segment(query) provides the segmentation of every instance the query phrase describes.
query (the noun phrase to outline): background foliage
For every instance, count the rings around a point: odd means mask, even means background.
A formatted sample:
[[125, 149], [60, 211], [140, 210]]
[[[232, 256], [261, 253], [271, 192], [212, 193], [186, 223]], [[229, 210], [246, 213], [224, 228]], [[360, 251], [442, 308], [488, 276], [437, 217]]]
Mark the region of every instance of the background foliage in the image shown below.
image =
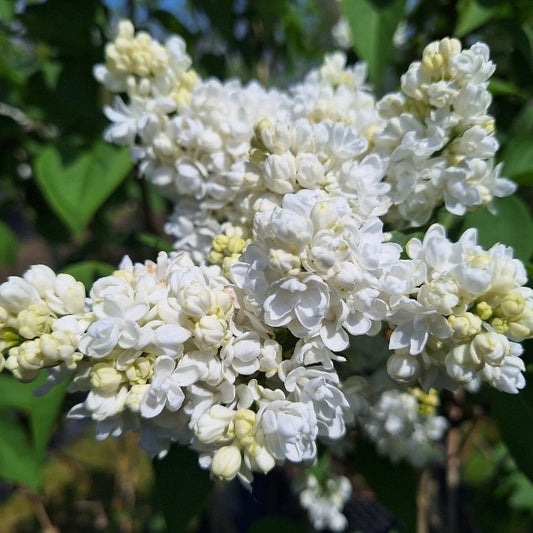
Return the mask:
[[[342, 12], [349, 22], [354, 43], [348, 58], [368, 61], [370, 79], [379, 94], [396, 89], [399, 76], [430, 41], [452, 34], [468, 44], [481, 40], [489, 44], [498, 71], [490, 84], [505, 175], [520, 184], [519, 195], [497, 201], [498, 217], [483, 209], [461, 218], [442, 215], [441, 220], [455, 237], [467, 227], [478, 226], [484, 247], [500, 241], [513, 246], [532, 274], [533, 242], [533, 2], [526, 0], [342, 0], [341, 4], [326, 0], [273, 0], [266, 2], [239, 0], [196, 0], [187, 3], [157, 0], [101, 1], [46, 0], [41, 2], [0, 0], [0, 227], [0, 274], [21, 274], [30, 264], [41, 262], [70, 273], [90, 285], [95, 278], [110, 273], [125, 252], [139, 261], [171, 247], [162, 227], [169, 206], [146, 183], [138, 179], [126, 152], [101, 141], [106, 122], [101, 109], [109, 99], [92, 77], [92, 66], [103, 58], [103, 46], [118, 18], [126, 16], [158, 37], [172, 31], [183, 35], [200, 74], [258, 80], [267, 85], [285, 85], [298, 78], [334, 47], [330, 29]], [[248, 516], [224, 509], [223, 501], [244, 502], [248, 496], [228, 487], [211, 487], [207, 475], [196, 467], [194, 455], [177, 448], [152, 468], [131, 435], [119, 442], [96, 443], [86, 428], [61, 421], [67, 407], [61, 387], [45, 397], [34, 397], [33, 388], [0, 374], [0, 476], [4, 481], [1, 488], [0, 522], [7, 532], [43, 531], [168, 532], [189, 531], [310, 531], [300, 512], [272, 499], [269, 490], [288, 491], [282, 479], [258, 480]], [[431, 472], [414, 472], [404, 465], [393, 466], [361, 444], [351, 464], [342, 466], [362, 495], [370, 489], [410, 531], [491, 532], [515, 533], [533, 531], [533, 392], [530, 384], [518, 397], [489, 392], [482, 396], [447, 395], [442, 406], [453, 425], [448, 438], [448, 461]], [[526, 345], [529, 382], [533, 381], [532, 344]]]

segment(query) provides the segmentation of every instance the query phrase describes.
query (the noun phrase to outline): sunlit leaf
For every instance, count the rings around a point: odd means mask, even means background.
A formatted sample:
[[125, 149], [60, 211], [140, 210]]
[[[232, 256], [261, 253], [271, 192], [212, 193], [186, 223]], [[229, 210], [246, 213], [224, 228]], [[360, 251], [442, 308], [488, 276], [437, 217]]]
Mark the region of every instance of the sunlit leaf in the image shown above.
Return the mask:
[[369, 77], [372, 82], [379, 86], [382, 81], [383, 73], [391, 55], [394, 46], [393, 37], [399, 23], [405, 15], [406, 5], [406, 0], [342, 0], [342, 11], [349, 23], [354, 49], [360, 58], [368, 63]]
[[0, 478], [25, 485], [32, 489], [37, 490], [42, 486], [42, 473], [40, 467], [40, 459], [36, 454], [22, 422], [18, 419], [13, 411], [1, 410], [0, 415]]
[[49, 146], [40, 153], [35, 162], [35, 169], [37, 184], [51, 207], [74, 233], [81, 233], [99, 208], [127, 175], [133, 165], [126, 149], [119, 149], [103, 142], [98, 142], [89, 149], [85, 150], [69, 145]]
[[533, 135], [526, 135], [521, 137], [510, 139], [507, 143], [502, 158], [504, 162], [503, 173], [506, 176], [523, 185], [533, 185]]
[[460, 0], [457, 4], [457, 20], [454, 32], [454, 35], [459, 38], [464, 36], [481, 26], [485, 24], [501, 13], [501, 3], [497, 2], [482, 2], [478, 0]]
[[[530, 386], [515, 395], [507, 394], [496, 391], [492, 392], [492, 408], [491, 413], [498, 423], [502, 437], [520, 471], [533, 482], [533, 455], [531, 451], [531, 444], [533, 440], [533, 390]], [[528, 374], [529, 380], [533, 378], [532, 373]]]
[[45, 396], [36, 396], [35, 391], [44, 383], [46, 375], [44, 371], [38, 380], [30, 384], [22, 383], [8, 374], [0, 374], [0, 408], [8, 407], [21, 410], [28, 415], [36, 457], [40, 460], [48, 442], [53, 427], [57, 419], [61, 404], [66, 393], [68, 380], [54, 387]]
[[63, 269], [63, 272], [72, 275], [77, 280], [82, 282], [85, 286], [88, 291], [96, 279], [112, 274], [116, 269], [115, 267], [106, 263], [94, 261], [85, 261], [70, 265]]
[[7, 21], [9, 21], [13, 19], [15, 12], [16, 3], [11, 0], [0, 0], [0, 19]]
[[49, 442], [53, 429], [57, 422], [60, 415], [60, 409], [70, 380], [67, 380], [55, 386], [43, 396], [32, 395], [30, 407], [30, 423], [34, 447], [37, 458], [44, 458], [44, 454]]
[[502, 243], [514, 248], [514, 256], [525, 262], [533, 255], [533, 223], [530, 213], [523, 201], [515, 195], [504, 198], [496, 198], [494, 202], [497, 213], [496, 215], [491, 214], [487, 208], [482, 208], [465, 216], [463, 230], [472, 227], [478, 228], [478, 242], [486, 249], [497, 243]]
[[[44, 396], [37, 396], [33, 393], [44, 381], [46, 377], [44, 371], [38, 380], [30, 384], [22, 383], [8, 374], [0, 374], [0, 477], [25, 485], [35, 490], [39, 489], [42, 483], [41, 466], [53, 428], [58, 419], [62, 402], [66, 392], [67, 381], [55, 387]], [[23, 420], [27, 419], [29, 423], [29, 429]]]

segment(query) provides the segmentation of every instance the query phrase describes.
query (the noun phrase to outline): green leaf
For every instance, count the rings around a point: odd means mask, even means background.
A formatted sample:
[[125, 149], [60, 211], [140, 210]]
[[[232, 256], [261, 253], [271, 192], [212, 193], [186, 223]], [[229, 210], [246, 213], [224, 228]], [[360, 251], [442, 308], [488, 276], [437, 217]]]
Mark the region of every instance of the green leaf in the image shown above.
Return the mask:
[[111, 275], [116, 269], [115, 267], [107, 263], [92, 261], [85, 261], [70, 265], [62, 270], [63, 272], [71, 275], [77, 280], [82, 282], [85, 286], [88, 291], [95, 281], [99, 278]]
[[506, 176], [523, 185], [533, 185], [533, 135], [529, 134], [517, 138], [513, 138], [508, 141], [502, 156], [504, 162], [503, 173]]
[[511, 477], [510, 481], [512, 484], [512, 490], [509, 499], [509, 503], [512, 508], [529, 511], [531, 514], [533, 511], [533, 483], [524, 475], [520, 473], [516, 473]]
[[[52, 389], [43, 397], [35, 396], [34, 391], [43, 384], [46, 378], [46, 373], [42, 372], [41, 376], [34, 382], [30, 384], [21, 383], [12, 376], [7, 374], [0, 374], [0, 477], [26, 485], [34, 490], [40, 489], [42, 484], [41, 466], [52, 430], [57, 420], [61, 405], [68, 385], [68, 380]], [[29, 432], [23, 422], [26, 417], [29, 422]]]
[[494, 203], [497, 212], [494, 216], [485, 207], [465, 216], [462, 230], [473, 227], [478, 228], [478, 242], [486, 249], [499, 242], [514, 248], [515, 256], [526, 263], [533, 253], [533, 222], [526, 206], [522, 200], [516, 196], [510, 196], [505, 198], [495, 198]]
[[10, 21], [14, 18], [16, 3], [12, 0], [0, 0], [0, 19], [3, 19], [5, 21]]
[[11, 266], [15, 265], [17, 254], [17, 240], [16, 236], [10, 228], [4, 223], [0, 221], [0, 264]]
[[355, 51], [360, 58], [368, 63], [369, 75], [370, 80], [377, 86], [381, 85], [384, 71], [393, 50], [393, 36], [400, 21], [404, 18], [406, 9], [406, 0], [342, 0], [341, 4], [343, 13], [349, 24]]
[[157, 250], [163, 251], [170, 252], [174, 251], [172, 244], [166, 239], [158, 235], [147, 233], [141, 233], [137, 235], [137, 240], [141, 243], [145, 245], [149, 246]]
[[83, 150], [70, 144], [48, 146], [37, 157], [35, 163], [36, 181], [47, 202], [56, 213], [75, 234], [82, 232], [98, 209], [125, 178], [132, 167], [127, 149], [118, 149], [102, 141], [95, 144], [88, 150]]
[[485, 24], [498, 15], [501, 10], [501, 6], [496, 2], [482, 2], [475, 0], [459, 0], [457, 7], [457, 20], [454, 32], [455, 37], [461, 38], [479, 27]]
[[499, 78], [492, 77], [489, 83], [489, 89], [492, 94], [496, 95], [517, 96], [524, 99], [529, 99], [529, 93], [522, 89], [512, 82]]
[[176, 34], [180, 36], [188, 42], [192, 39], [192, 35], [182, 23], [173, 15], [169, 12], [165, 10], [161, 9], [157, 9], [151, 12], [151, 17], [159, 21], [163, 26], [167, 30], [172, 34]]
[[21, 421], [11, 411], [3, 410], [0, 413], [0, 477], [7, 480], [23, 484], [34, 490], [39, 490], [43, 482], [39, 459], [35, 453], [24, 427]]
[[43, 371], [38, 379], [31, 383], [22, 383], [8, 374], [0, 374], [0, 408], [18, 409], [28, 415], [29, 419], [35, 455], [38, 460], [42, 459], [53, 427], [57, 419], [60, 407], [66, 392], [69, 380], [55, 386], [44, 396], [36, 396], [35, 391], [46, 381], [46, 373]]
[[0, 376], [0, 408], [10, 407], [14, 408], [29, 409], [32, 402], [32, 388], [27, 384], [23, 384], [11, 375], [3, 372]]
[[[531, 444], [533, 440], [533, 388], [527, 387], [515, 395], [508, 394], [497, 391], [490, 391], [492, 398], [492, 408], [491, 413], [498, 424], [503, 440], [521, 472], [533, 482], [533, 455], [531, 451]], [[526, 376], [526, 380], [533, 380], [533, 375], [529, 372]]]
[[157, 489], [162, 510], [166, 520], [168, 532], [177, 533], [189, 531], [188, 524], [203, 509], [210, 492], [211, 484], [207, 471], [201, 469], [198, 464], [198, 454], [182, 446], [174, 444], [163, 459], [155, 459], [153, 463]]
[[44, 459], [44, 455], [48, 445], [52, 431], [57, 422], [61, 407], [70, 379], [68, 379], [63, 382], [55, 386], [47, 392], [45, 396], [36, 396], [33, 391], [37, 387], [33, 387], [30, 408], [30, 423], [32, 434], [35, 453], [38, 458]]
[[97, 0], [85, 0], [81, 2], [73, 2], [69, 0], [48, 0], [44, 2], [27, 2], [23, 3], [24, 8], [19, 16], [29, 37], [34, 40], [46, 41], [66, 53], [77, 53], [81, 50], [89, 50], [95, 46], [91, 40], [92, 20], [93, 22], [98, 5]]
[[380, 457], [374, 447], [365, 441], [359, 440], [357, 444], [355, 459], [355, 465], [356, 471], [362, 474], [371, 488], [376, 494], [377, 499], [402, 523], [407, 531], [416, 531], [416, 498], [418, 482], [418, 476], [414, 469], [404, 462], [392, 463], [388, 458]]

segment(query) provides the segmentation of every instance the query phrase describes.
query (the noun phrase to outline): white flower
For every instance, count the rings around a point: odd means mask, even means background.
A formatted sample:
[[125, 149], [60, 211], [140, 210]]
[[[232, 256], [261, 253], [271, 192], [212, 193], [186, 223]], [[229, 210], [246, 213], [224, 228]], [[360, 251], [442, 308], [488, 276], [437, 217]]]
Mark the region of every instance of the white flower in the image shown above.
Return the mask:
[[272, 286], [272, 294], [264, 301], [265, 320], [268, 325], [277, 327], [286, 325], [296, 337], [312, 336], [318, 332], [329, 304], [329, 290], [326, 284], [316, 275], [309, 275], [298, 279], [294, 278], [283, 279]]
[[301, 504], [307, 511], [311, 522], [316, 530], [328, 529], [332, 531], [342, 531], [347, 527], [348, 523], [346, 517], [342, 514], [342, 509], [352, 493], [351, 484], [347, 477], [330, 474], [323, 486], [320, 486], [316, 477], [310, 472], [306, 478], [306, 483], [305, 488], [299, 493], [299, 499]]
[[318, 431], [315, 413], [311, 404], [284, 400], [276, 400], [263, 407], [258, 414], [258, 425], [264, 433], [268, 450], [276, 460], [282, 462], [287, 459], [294, 462], [311, 461], [316, 457], [316, 445], [315, 441]]
[[172, 411], [176, 411], [182, 406], [185, 396], [181, 388], [189, 385], [195, 381], [198, 376], [195, 372], [191, 373], [180, 372], [179, 366], [177, 367], [175, 360], [167, 356], [159, 356], [154, 363], [154, 374], [150, 387], [146, 392], [141, 401], [140, 408], [140, 412], [143, 417], [152, 418], [158, 415], [165, 407]]

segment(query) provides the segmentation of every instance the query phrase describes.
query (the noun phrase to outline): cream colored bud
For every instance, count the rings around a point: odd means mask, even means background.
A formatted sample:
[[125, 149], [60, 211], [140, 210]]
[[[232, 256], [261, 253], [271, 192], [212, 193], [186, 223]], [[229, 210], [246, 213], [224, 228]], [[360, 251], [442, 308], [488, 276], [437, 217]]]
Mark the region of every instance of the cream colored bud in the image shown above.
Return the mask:
[[479, 317], [483, 320], [485, 321], [490, 319], [493, 313], [492, 307], [487, 303], [487, 302], [483, 301], [476, 305], [476, 312]]
[[256, 444], [246, 449], [249, 455], [251, 460], [251, 465], [252, 469], [266, 474], [268, 472], [275, 466], [275, 460], [265, 447], [256, 443]]
[[439, 52], [444, 58], [448, 59], [452, 55], [461, 52], [461, 45], [460, 41], [454, 38], [450, 38], [446, 37], [439, 42]]
[[233, 314], [234, 308], [235, 294], [231, 288], [225, 288], [222, 290], [212, 291], [213, 303], [209, 310], [209, 314], [215, 315], [220, 319], [229, 319], [230, 314]]
[[236, 413], [234, 422], [235, 426], [235, 434], [243, 446], [248, 446], [254, 443], [254, 433], [256, 417], [256, 413], [248, 409], [239, 409]]
[[234, 439], [234, 427], [233, 422], [236, 412], [233, 410], [224, 406], [216, 404], [210, 408], [208, 412], [201, 415], [196, 424], [194, 429], [196, 437], [201, 441], [205, 443], [226, 442]]
[[231, 480], [237, 475], [242, 463], [242, 457], [240, 449], [232, 444], [221, 448], [216, 451], [213, 457], [213, 461], [211, 467], [213, 474], [223, 480]]
[[128, 40], [133, 39], [135, 31], [133, 24], [130, 20], [124, 19], [119, 22], [118, 29], [118, 34], [119, 40], [120, 38]]
[[96, 363], [91, 370], [91, 377], [90, 379], [92, 387], [105, 394], [111, 394], [117, 391], [123, 381], [123, 374], [108, 363]]
[[519, 316], [524, 311], [526, 303], [524, 297], [520, 293], [516, 292], [512, 292], [504, 297], [500, 305], [495, 312], [502, 315], [508, 319], [513, 319]]
[[[71, 360], [73, 355], [76, 351], [77, 347], [77, 343], [75, 337], [67, 332], [63, 331], [55, 331], [50, 334], [46, 334], [40, 337], [39, 341], [41, 350], [48, 364], [55, 364], [61, 361], [66, 361]], [[77, 354], [79, 359], [81, 355]]]
[[496, 332], [486, 332], [477, 335], [473, 340], [471, 344], [471, 352], [476, 354], [484, 361], [488, 362], [493, 365], [498, 365], [502, 363], [506, 355], [510, 354], [510, 346], [506, 337]]
[[140, 407], [140, 403], [144, 395], [148, 390], [150, 386], [146, 384], [136, 384], [131, 386], [131, 387], [127, 394], [125, 404], [127, 408], [131, 411], [135, 413], [139, 412]]
[[454, 337], [462, 339], [473, 336], [481, 331], [482, 321], [480, 317], [469, 312], [464, 313], [464, 314], [456, 316], [452, 315], [448, 318], [448, 322], [454, 333]]
[[396, 352], [387, 360], [387, 372], [392, 378], [401, 383], [409, 384], [414, 382], [417, 380], [420, 373], [420, 365], [417, 358], [407, 353]]
[[506, 319], [498, 317], [494, 317], [490, 323], [496, 332], [504, 334], [509, 330], [508, 322]]
[[125, 371], [125, 375], [128, 381], [132, 384], [142, 385], [146, 383], [152, 376], [154, 372], [153, 365], [153, 358], [143, 357], [138, 357], [133, 363], [127, 367]]
[[508, 323], [509, 333], [511, 339], [520, 342], [526, 339], [531, 337], [533, 333], [533, 311], [530, 307], [526, 307], [523, 313], [516, 319]]
[[207, 257], [208, 261], [212, 263], [213, 264], [221, 264], [225, 258], [223, 253], [218, 252], [211, 250], [208, 255]]
[[19, 325], [19, 333], [27, 339], [32, 339], [50, 331], [50, 327], [52, 323], [50, 316], [50, 308], [44, 303], [30, 305], [27, 309], [18, 313], [17, 318]]
[[29, 340], [13, 348], [9, 351], [9, 355], [17, 358], [19, 366], [23, 369], [33, 371], [38, 370], [44, 367], [45, 363], [43, 355], [40, 349], [40, 345], [39, 340]]
[[228, 240], [229, 240], [227, 236], [223, 234], [219, 234], [214, 237], [212, 243], [212, 249], [217, 252], [223, 252], [225, 251], [228, 244]]
[[421, 71], [424, 75], [433, 80], [438, 79], [443, 76], [441, 70], [444, 63], [444, 59], [440, 53], [432, 51], [424, 54], [421, 64]]
[[266, 118], [255, 124], [254, 129], [254, 136], [252, 139], [251, 144], [252, 148], [255, 148], [263, 152], [269, 151], [268, 145], [272, 144], [272, 138], [274, 134], [274, 126], [271, 120]]
[[17, 354], [17, 352], [11, 353], [14, 350], [10, 350], [10, 355], [5, 362], [5, 368], [10, 371], [18, 379], [23, 382], [30, 382], [34, 380], [38, 377], [40, 373], [40, 369], [28, 369], [21, 367]]
[[217, 316], [209, 315], [201, 318], [194, 326], [194, 337], [200, 349], [218, 348], [228, 340], [231, 334], [228, 328], [226, 321], [217, 319]]
[[228, 238], [227, 245], [227, 250], [232, 254], [241, 254], [246, 246], [246, 241], [242, 238], [236, 235], [233, 235]]

